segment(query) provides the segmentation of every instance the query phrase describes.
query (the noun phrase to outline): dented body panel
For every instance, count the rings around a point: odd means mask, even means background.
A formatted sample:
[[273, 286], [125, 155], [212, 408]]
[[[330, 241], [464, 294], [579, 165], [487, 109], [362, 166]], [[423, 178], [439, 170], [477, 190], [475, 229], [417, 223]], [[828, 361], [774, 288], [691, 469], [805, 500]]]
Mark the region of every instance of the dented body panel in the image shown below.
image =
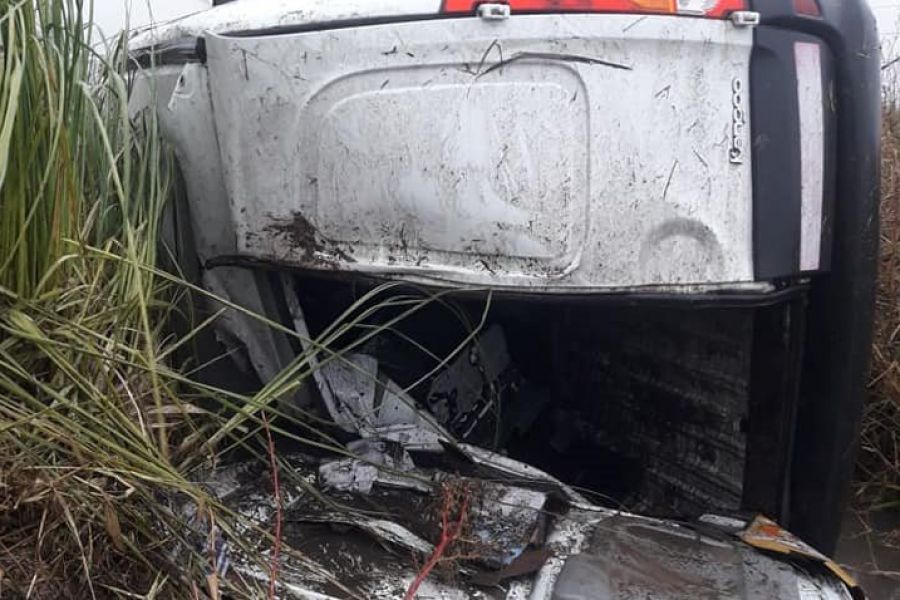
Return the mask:
[[[764, 553], [742, 540], [747, 523], [726, 516], [707, 515], [696, 521], [678, 523], [595, 506], [551, 477], [527, 465], [463, 444], [459, 450], [470, 455], [481, 476], [462, 476], [472, 489], [471, 538], [485, 540], [468, 547], [472, 556], [447, 560], [447, 575], [426, 578], [416, 597], [462, 600], [608, 600], [851, 600], [854, 586], [831, 573], [820, 556], [806, 558], [779, 552]], [[427, 556], [435, 549], [427, 539], [433, 526], [434, 483], [461, 477], [433, 469], [414, 468], [387, 485], [379, 484], [367, 491], [325, 488], [310, 492], [317, 484], [314, 459], [288, 454], [284, 463], [306, 481], [306, 486], [288, 485], [284, 493], [285, 541], [304, 550], [280, 566], [279, 597], [336, 600], [344, 598], [396, 599], [404, 596], [421, 566], [411, 556]], [[266, 493], [266, 475], [252, 463], [239, 463], [205, 476], [212, 493], [230, 509], [257, 522], [261, 528], [239, 532], [253, 542], [270, 526], [277, 511], [270, 493]], [[263, 585], [269, 580], [267, 572], [237, 547], [230, 551], [234, 571], [247, 580]], [[328, 501], [350, 506], [378, 504], [386, 509], [376, 514], [337, 510]], [[492, 563], [494, 552], [505, 558]], [[335, 530], [322, 524], [340, 525]]]
[[[229, 219], [239, 257], [308, 269], [352, 272], [441, 285], [487, 286], [537, 291], [597, 291], [659, 286], [746, 288], [753, 280], [751, 160], [743, 148], [747, 115], [745, 85], [753, 33], [722, 21], [624, 15], [518, 15], [500, 24], [474, 19], [450, 19], [268, 36], [206, 36], [207, 65], [187, 65], [167, 109], [169, 122], [195, 119], [182, 95], [208, 93], [216, 135], [172, 136], [180, 156], [220, 157], [222, 182], [195, 182], [196, 192], [221, 208], [220, 184], [224, 186], [229, 212], [201, 222]], [[189, 189], [195, 173], [186, 169]]]
[[[846, 56], [864, 56], [857, 46], [841, 47], [840, 37], [856, 30], [850, 17], [838, 33], [828, 31], [838, 0], [822, 0], [827, 17], [820, 25], [757, 0], [733, 20], [622, 14], [511, 14], [499, 6], [496, 20], [443, 14], [438, 0], [319, 1], [243, 0], [149, 31], [132, 42], [136, 64], [153, 66], [137, 75], [135, 109], [155, 105], [184, 175], [197, 282], [211, 293], [312, 336], [298, 303], [313, 303], [317, 281], [355, 286], [374, 277], [463, 290], [501, 289], [504, 302], [554, 293], [574, 304], [589, 298], [592, 309], [630, 304], [738, 305], [754, 312], [754, 320], [734, 320], [735, 344], [722, 344], [715, 320], [666, 315], [682, 325], [667, 347], [667, 330], [652, 318], [624, 332], [611, 328], [567, 337], [560, 346], [584, 335], [586, 348], [605, 334], [608, 348], [568, 361], [607, 383], [602, 389], [576, 374], [559, 380], [573, 383], [571, 412], [604, 415], [596, 440], [620, 455], [643, 458], [643, 499], [675, 499], [675, 512], [747, 509], [787, 517], [787, 484], [803, 478], [803, 461], [792, 460], [798, 393], [799, 371], [840, 372], [843, 358], [815, 370], [800, 365], [802, 354], [842, 343], [801, 343], [808, 280], [850, 260], [839, 249], [865, 228], [843, 224], [858, 195], [877, 196], [874, 179], [842, 187], [836, 164], [853, 164], [875, 146], [855, 139], [854, 123], [869, 114], [846, 100]], [[215, 324], [219, 341], [265, 384], [308, 349], [246, 314], [231, 309]], [[344, 388], [327, 388], [318, 378], [290, 400], [303, 409], [323, 403], [330, 411]], [[405, 423], [378, 423], [379, 437], [409, 444]], [[814, 315], [813, 330], [832, 331], [834, 307]], [[815, 456], [820, 440], [849, 440], [831, 431], [810, 445]], [[824, 476], [806, 491], [837, 487]], [[843, 106], [841, 145], [837, 145], [838, 106]], [[834, 289], [856, 278], [845, 268]], [[824, 597], [800, 585], [798, 598]], [[850, 257], [875, 256], [850, 244]], [[532, 305], [518, 324], [538, 319]], [[512, 353], [535, 343], [530, 339], [509, 346]], [[780, 303], [802, 304], [801, 318]], [[759, 474], [777, 452], [773, 474]], [[542, 588], [549, 598], [558, 568]], [[858, 397], [837, 385], [835, 398]], [[776, 303], [769, 320], [755, 318]], [[758, 480], [772, 480], [761, 495]], [[427, 435], [417, 446], [435, 446]]]

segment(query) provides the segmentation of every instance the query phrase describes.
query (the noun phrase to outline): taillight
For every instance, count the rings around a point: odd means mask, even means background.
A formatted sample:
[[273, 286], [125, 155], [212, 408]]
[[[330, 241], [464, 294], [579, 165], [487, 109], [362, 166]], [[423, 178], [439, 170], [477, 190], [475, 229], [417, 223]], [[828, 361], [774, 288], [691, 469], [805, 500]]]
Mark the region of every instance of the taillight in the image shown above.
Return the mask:
[[[503, 4], [508, 4], [513, 12], [603, 12], [681, 14], [718, 18], [727, 16], [731, 12], [747, 10], [747, 0], [506, 0]], [[474, 13], [478, 5], [485, 3], [484, 0], [444, 0], [443, 13]]]
[[795, 11], [798, 15], [812, 17], [821, 17], [821, 12], [817, 0], [794, 0], [794, 7]]

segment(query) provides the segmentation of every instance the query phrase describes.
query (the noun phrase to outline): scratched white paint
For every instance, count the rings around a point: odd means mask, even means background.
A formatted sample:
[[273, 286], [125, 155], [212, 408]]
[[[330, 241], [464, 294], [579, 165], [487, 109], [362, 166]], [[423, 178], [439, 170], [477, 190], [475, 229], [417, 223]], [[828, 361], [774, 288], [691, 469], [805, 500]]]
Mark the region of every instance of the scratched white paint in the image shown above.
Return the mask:
[[[279, 27], [306, 26], [320, 22], [331, 22], [359, 18], [438, 14], [442, 0], [239, 0], [212, 8], [201, 13], [189, 15], [160, 26], [133, 39], [132, 49], [175, 41], [188, 37], [198, 36], [208, 32], [221, 33]], [[152, 0], [153, 5], [170, 4], [170, 0]]]
[[[417, 22], [262, 37], [207, 36], [209, 78], [224, 175], [241, 252], [259, 258], [308, 267], [385, 274], [418, 281], [551, 290], [606, 290], [647, 286], [742, 286], [753, 280], [751, 164], [729, 164], [733, 78], [747, 78], [752, 32], [724, 21], [620, 15], [517, 15], [502, 23], [467, 19]], [[539, 53], [499, 67], [502, 58]], [[627, 66], [630, 70], [589, 62], [587, 58]]]

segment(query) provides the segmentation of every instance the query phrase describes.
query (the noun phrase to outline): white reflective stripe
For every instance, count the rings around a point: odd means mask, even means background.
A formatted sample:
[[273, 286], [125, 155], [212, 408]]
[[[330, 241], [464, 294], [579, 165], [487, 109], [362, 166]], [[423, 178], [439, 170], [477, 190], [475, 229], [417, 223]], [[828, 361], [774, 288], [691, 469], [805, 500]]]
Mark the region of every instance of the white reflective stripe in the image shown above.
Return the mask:
[[819, 269], [821, 252], [824, 163], [824, 118], [823, 89], [820, 46], [816, 43], [796, 42], [794, 48], [798, 87], [801, 175], [801, 232], [800, 271], [810, 271]]

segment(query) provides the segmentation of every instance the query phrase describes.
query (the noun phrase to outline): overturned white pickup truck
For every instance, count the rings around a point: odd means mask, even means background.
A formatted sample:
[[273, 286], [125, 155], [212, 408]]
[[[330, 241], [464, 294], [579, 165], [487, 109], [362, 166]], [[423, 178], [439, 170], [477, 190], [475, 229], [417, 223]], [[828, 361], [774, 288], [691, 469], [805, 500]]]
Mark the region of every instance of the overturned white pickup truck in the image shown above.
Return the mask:
[[[154, 106], [178, 160], [186, 196], [173, 210], [173, 243], [181, 270], [208, 290], [314, 340], [366, 290], [384, 280], [454, 299], [460, 323], [500, 326], [507, 339], [468, 345], [469, 361], [425, 366], [394, 343], [369, 343], [350, 365], [378, 364], [378, 398], [401, 392], [452, 440], [491, 447], [637, 509], [693, 520], [709, 514], [766, 514], [789, 526], [826, 553], [833, 550], [850, 481], [868, 357], [877, 238], [879, 71], [873, 16], [863, 0], [513, 0], [491, 3], [468, 0], [238, 0], [150, 30], [131, 41], [136, 77], [135, 111]], [[569, 583], [531, 587], [535, 598], [845, 598], [852, 588], [826, 573], [814, 581], [791, 566], [791, 593], [735, 584], [707, 587], [685, 575], [661, 577], [645, 592], [628, 595], [606, 552], [640, 530], [667, 548], [691, 537], [670, 523], [610, 516], [614, 537], [567, 550], [566, 557], [593, 551], [564, 568]], [[200, 357], [201, 377], [231, 377], [239, 371], [264, 384], [305, 351], [277, 330], [230, 310], [220, 322], [218, 341], [229, 349], [229, 368]], [[339, 386], [322, 373], [293, 400], [302, 410], [324, 410], [346, 432], [361, 429]], [[391, 325], [391, 333], [433, 359], [452, 346], [446, 323], [423, 319]], [[750, 521], [730, 521], [730, 569], [746, 551], [739, 534]], [[433, 597], [493, 597], [443, 591]], [[601, 570], [609, 585], [592, 587]]]

